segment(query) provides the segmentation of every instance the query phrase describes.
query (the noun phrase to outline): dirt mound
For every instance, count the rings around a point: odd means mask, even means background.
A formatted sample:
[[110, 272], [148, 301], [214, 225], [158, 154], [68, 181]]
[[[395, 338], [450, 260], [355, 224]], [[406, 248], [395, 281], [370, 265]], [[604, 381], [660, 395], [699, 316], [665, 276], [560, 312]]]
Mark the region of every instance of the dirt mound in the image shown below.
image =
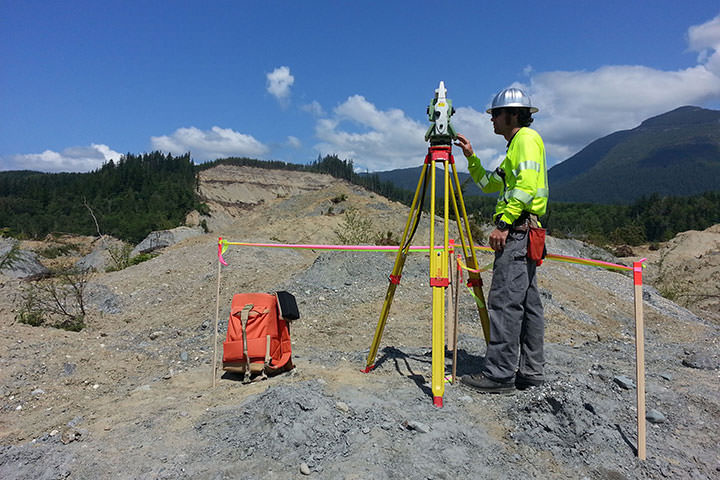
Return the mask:
[[[542, 387], [504, 396], [483, 396], [458, 384], [446, 384], [443, 409], [433, 407], [430, 389], [432, 307], [426, 253], [412, 253], [407, 260], [371, 374], [363, 373], [394, 260], [394, 254], [277, 249], [230, 246], [219, 281], [221, 338], [234, 292], [288, 290], [297, 296], [302, 317], [291, 325], [295, 370], [262, 382], [245, 385], [219, 371], [215, 390], [211, 378], [218, 267], [217, 236], [233, 241], [300, 243], [335, 243], [334, 231], [343, 224], [343, 209], [355, 208], [373, 221], [373, 230], [402, 233], [408, 208], [327, 176], [310, 176], [297, 183], [319, 186], [266, 196], [254, 206], [224, 207], [213, 214], [212, 232], [166, 247], [158, 257], [121, 271], [95, 274], [89, 285], [91, 312], [81, 333], [31, 327], [15, 322], [20, 280], [0, 276], [0, 478], [9, 478], [206, 478], [279, 479], [303, 477], [360, 479], [373, 478], [714, 478], [719, 466], [714, 439], [720, 425], [718, 325], [664, 298], [653, 287], [645, 286], [646, 398], [654, 423], [648, 423], [646, 463], [636, 460], [633, 289], [630, 275], [547, 260], [538, 271], [547, 320], [547, 384]], [[460, 302], [459, 375], [474, 372], [480, 367], [485, 344], [473, 297], [463, 291]], [[237, 178], [259, 178], [253, 168], [207, 171], [215, 185], [201, 184], [209, 201], [253, 203], [232, 193]], [[610, 254], [577, 242], [550, 240], [551, 253], [590, 255], [616, 261]], [[294, 173], [263, 171], [263, 182], [292, 185]], [[430, 225], [424, 217], [414, 243], [426, 244]], [[491, 261], [491, 256], [481, 252], [481, 266]], [[208, 193], [222, 185], [222, 196]], [[491, 272], [481, 276], [489, 284]]]
[[646, 270], [647, 281], [654, 285], [668, 298], [689, 309], [702, 317], [720, 324], [720, 225], [715, 225], [703, 231], [692, 231], [682, 232], [656, 250], [645, 249], [637, 254], [648, 258], [649, 264]]

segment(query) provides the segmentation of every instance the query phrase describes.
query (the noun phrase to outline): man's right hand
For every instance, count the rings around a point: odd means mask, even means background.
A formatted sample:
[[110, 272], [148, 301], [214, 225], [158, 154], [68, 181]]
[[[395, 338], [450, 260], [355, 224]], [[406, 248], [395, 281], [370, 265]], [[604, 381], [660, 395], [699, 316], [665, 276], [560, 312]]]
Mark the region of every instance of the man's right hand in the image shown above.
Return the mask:
[[466, 158], [472, 156], [474, 153], [473, 148], [469, 140], [461, 134], [457, 134], [457, 139], [454, 145], [460, 147], [463, 151], [463, 153]]

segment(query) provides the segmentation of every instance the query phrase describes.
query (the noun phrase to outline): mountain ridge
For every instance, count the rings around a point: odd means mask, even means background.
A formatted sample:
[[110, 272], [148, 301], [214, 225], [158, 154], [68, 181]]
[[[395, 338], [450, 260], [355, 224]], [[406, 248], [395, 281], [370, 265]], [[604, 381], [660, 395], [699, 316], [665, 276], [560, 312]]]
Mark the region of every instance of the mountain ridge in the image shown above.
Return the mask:
[[555, 200], [562, 201], [624, 204], [655, 193], [662, 195], [687, 196], [718, 190], [720, 179], [720, 111], [710, 110], [692, 106], [684, 106], [657, 116], [647, 119], [634, 129], [618, 131], [594, 141], [575, 155], [548, 170], [551, 197]]

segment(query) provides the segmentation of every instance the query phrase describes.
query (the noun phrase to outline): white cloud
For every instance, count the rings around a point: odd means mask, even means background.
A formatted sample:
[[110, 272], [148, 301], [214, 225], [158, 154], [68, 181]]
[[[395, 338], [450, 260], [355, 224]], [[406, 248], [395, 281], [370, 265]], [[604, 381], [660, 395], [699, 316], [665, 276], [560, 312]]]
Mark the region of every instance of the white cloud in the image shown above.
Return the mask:
[[[487, 113], [478, 111], [468, 107], [458, 107], [455, 114], [452, 118], [452, 122], [456, 131], [463, 134], [471, 141], [475, 153], [482, 161], [484, 166], [489, 169], [494, 169], [499, 165], [504, 157], [506, 142], [504, 138], [494, 133], [490, 117]], [[458, 170], [467, 171], [467, 164], [465, 161], [455, 162]], [[460, 150], [456, 148], [455, 155], [461, 155]]]
[[340, 158], [352, 160], [357, 168], [378, 171], [422, 165], [427, 145], [423, 139], [426, 127], [406, 116], [401, 110], [395, 109], [383, 111], [379, 110], [362, 96], [354, 95], [335, 108], [331, 117], [317, 120], [315, 129], [316, 135], [322, 142], [314, 147], [322, 154], [337, 154]]
[[688, 34], [689, 47], [694, 51], [700, 52], [697, 61], [716, 76], [720, 76], [720, 14], [712, 20], [700, 25], [690, 27]]
[[287, 139], [287, 143], [290, 147], [298, 149], [302, 147], [302, 143], [300, 139], [294, 136], [288, 136]]
[[121, 154], [111, 149], [105, 144], [92, 144], [88, 146], [69, 147], [60, 152], [49, 150], [36, 154], [13, 155], [5, 169], [20, 169], [37, 170], [45, 172], [87, 172], [97, 169], [110, 160], [116, 161], [120, 159]]
[[193, 127], [177, 129], [172, 135], [168, 136], [151, 137], [151, 142], [154, 149], [178, 155], [191, 152], [193, 158], [202, 161], [213, 160], [233, 156], [245, 156], [254, 157], [262, 155], [268, 151], [268, 147], [249, 135], [239, 133], [233, 130], [215, 126], [210, 130], [203, 130]]
[[324, 116], [325, 112], [320, 103], [316, 101], [314, 101], [309, 104], [303, 105], [301, 109], [312, 114], [317, 117]]
[[703, 64], [717, 75], [720, 75], [720, 14], [710, 21], [700, 25], [690, 27], [688, 31], [688, 38], [689, 48], [693, 51], [699, 52], [698, 63]]
[[290, 88], [294, 82], [294, 78], [290, 73], [289, 67], [285, 66], [281, 66], [266, 75], [267, 81], [267, 91], [277, 99], [282, 102], [287, 100], [290, 94]]

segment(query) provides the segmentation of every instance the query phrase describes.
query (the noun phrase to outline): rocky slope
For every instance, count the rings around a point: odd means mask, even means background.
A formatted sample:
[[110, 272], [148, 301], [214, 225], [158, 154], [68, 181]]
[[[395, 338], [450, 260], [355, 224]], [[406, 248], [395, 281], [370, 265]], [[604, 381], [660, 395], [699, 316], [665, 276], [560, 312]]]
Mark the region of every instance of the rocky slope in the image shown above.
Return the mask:
[[[96, 274], [90, 282], [88, 327], [78, 333], [29, 326], [15, 322], [22, 280], [0, 275], [0, 478], [227, 478], [258, 479], [315, 478], [374, 479], [479, 478], [718, 478], [720, 466], [714, 435], [720, 430], [720, 390], [718, 386], [718, 323], [706, 315], [694, 313], [666, 299], [648, 284], [644, 290], [647, 407], [653, 421], [648, 423], [646, 462], [636, 459], [633, 288], [629, 275], [548, 260], [538, 276], [547, 314], [547, 385], [507, 396], [481, 395], [458, 384], [446, 384], [444, 409], [433, 408], [430, 392], [431, 296], [427, 281], [428, 257], [421, 253], [410, 255], [388, 319], [374, 373], [362, 374], [394, 259], [394, 254], [229, 247], [220, 280], [220, 330], [222, 338], [232, 295], [238, 292], [287, 290], [297, 295], [302, 317], [291, 326], [296, 370], [249, 386], [219, 371], [212, 389], [213, 334], [218, 283], [217, 236], [235, 241], [333, 243], [345, 216], [338, 213], [352, 206], [372, 220], [374, 230], [400, 235], [407, 219], [408, 208], [326, 176], [225, 167], [207, 171], [200, 188], [213, 208], [210, 234], [193, 237], [166, 249], [156, 258], [121, 271]], [[464, 290], [460, 300], [459, 375], [477, 370], [485, 344], [472, 297]], [[576, 241], [549, 239], [550, 253], [612, 259], [608, 254]], [[414, 243], [427, 244], [429, 227], [425, 217]], [[492, 260], [483, 252], [481, 265]], [[492, 273], [482, 274], [488, 286]]]

